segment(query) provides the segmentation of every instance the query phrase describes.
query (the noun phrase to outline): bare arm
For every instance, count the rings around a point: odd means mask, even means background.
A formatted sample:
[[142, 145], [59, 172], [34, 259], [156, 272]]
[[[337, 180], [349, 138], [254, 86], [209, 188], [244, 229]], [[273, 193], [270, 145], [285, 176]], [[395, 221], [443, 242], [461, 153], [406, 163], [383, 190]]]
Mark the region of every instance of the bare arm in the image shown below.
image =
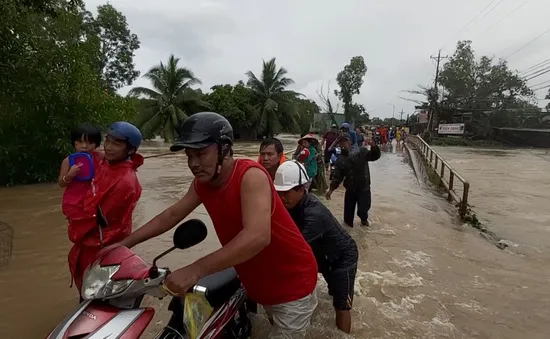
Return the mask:
[[272, 197], [271, 184], [270, 180], [264, 172], [257, 168], [251, 168], [244, 174], [241, 185], [241, 202], [242, 208], [243, 230], [233, 239], [227, 244], [220, 249], [192, 264], [197, 268], [200, 278], [231, 267], [244, 262], [255, 256], [269, 244], [271, 239], [271, 215]]
[[201, 202], [194, 188], [194, 182], [193, 182], [184, 197], [167, 209], [158, 215], [134, 232], [120, 243], [122, 245], [130, 248], [151, 238], [161, 235], [174, 227], [192, 212], [197, 207], [201, 204]]
[[67, 175], [70, 169], [68, 157], [66, 157], [62, 162], [59, 175], [58, 178], [58, 185], [63, 188], [67, 186], [70, 181], [69, 178], [65, 178], [65, 180], [63, 180], [63, 177]]

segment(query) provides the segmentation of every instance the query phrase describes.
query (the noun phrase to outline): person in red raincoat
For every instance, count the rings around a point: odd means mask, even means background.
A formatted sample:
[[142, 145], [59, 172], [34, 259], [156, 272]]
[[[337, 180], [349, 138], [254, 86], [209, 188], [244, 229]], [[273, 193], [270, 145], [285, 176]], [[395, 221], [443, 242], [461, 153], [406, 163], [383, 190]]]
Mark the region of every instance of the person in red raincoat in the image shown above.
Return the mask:
[[83, 274], [86, 268], [95, 261], [98, 252], [104, 247], [119, 242], [128, 236], [132, 230], [132, 213], [141, 195], [142, 188], [138, 180], [136, 172], [137, 168], [143, 164], [143, 157], [136, 153], [141, 143], [142, 135], [138, 128], [128, 122], [116, 122], [109, 126], [104, 144], [104, 159], [94, 158], [95, 174], [90, 188], [85, 194], [81, 215], [69, 221], [68, 232], [69, 239], [74, 244], [69, 253], [68, 258], [70, 272], [73, 280], [80, 292], [82, 285]]

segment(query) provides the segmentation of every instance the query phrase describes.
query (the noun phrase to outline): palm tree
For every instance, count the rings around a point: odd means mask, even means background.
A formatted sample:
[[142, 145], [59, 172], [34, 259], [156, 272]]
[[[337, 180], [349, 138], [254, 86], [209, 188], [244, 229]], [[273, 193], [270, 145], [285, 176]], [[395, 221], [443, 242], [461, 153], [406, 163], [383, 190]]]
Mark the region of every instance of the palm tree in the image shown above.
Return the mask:
[[151, 68], [144, 76], [151, 81], [153, 89], [142, 87], [135, 87], [129, 93], [129, 95], [136, 96], [144, 96], [148, 99], [143, 100], [140, 111], [136, 120], [136, 124], [141, 130], [145, 139], [151, 138], [159, 134], [167, 141], [174, 141], [174, 134], [176, 126], [182, 121], [186, 119], [188, 115], [207, 105], [201, 99], [201, 92], [193, 90], [191, 86], [202, 83], [188, 68], [177, 66], [180, 59], [171, 54], [166, 65], [162, 63]]
[[288, 71], [282, 67], [277, 70], [275, 58], [263, 62], [262, 74], [259, 80], [251, 70], [246, 73], [248, 80], [247, 85], [253, 92], [253, 100], [257, 103], [256, 106], [257, 115], [256, 126], [265, 126], [268, 137], [273, 137], [275, 131], [276, 123], [283, 127], [293, 129], [297, 126], [296, 119], [297, 115], [296, 110], [296, 99], [302, 95], [286, 88], [294, 83], [293, 79], [286, 77]]

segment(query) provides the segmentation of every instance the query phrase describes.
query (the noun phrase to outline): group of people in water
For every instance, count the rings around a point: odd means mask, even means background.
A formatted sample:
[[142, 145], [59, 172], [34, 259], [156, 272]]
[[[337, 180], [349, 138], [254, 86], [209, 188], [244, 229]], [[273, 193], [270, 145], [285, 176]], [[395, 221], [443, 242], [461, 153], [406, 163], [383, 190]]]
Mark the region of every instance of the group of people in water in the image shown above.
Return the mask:
[[[93, 263], [101, 249], [107, 246], [125, 246], [129, 248], [162, 234], [175, 227], [202, 203], [206, 208], [222, 247], [210, 254], [169, 274], [164, 284], [167, 291], [174, 295], [183, 295], [202, 278], [234, 266], [250, 299], [264, 307], [272, 325], [269, 338], [304, 338], [318, 303], [315, 291], [318, 271], [325, 277], [336, 314], [336, 326], [344, 332], [351, 332], [351, 317], [358, 252], [355, 242], [326, 206], [311, 192], [312, 188], [324, 192], [326, 199], [331, 199], [333, 193], [342, 183], [345, 189], [344, 206], [344, 223], [352, 228], [356, 208], [362, 225], [367, 226], [371, 199], [369, 162], [380, 159], [380, 149], [371, 139], [369, 150], [347, 123], [324, 134], [320, 141], [311, 134], [303, 135], [291, 160], [287, 160], [281, 141], [275, 138], [262, 141], [258, 161], [233, 158], [234, 135], [231, 124], [221, 115], [211, 112], [192, 114], [178, 129], [179, 138], [170, 148], [171, 152], [184, 151], [187, 156], [187, 164], [194, 176], [193, 182], [181, 199], [132, 233], [132, 213], [142, 191], [135, 171], [143, 162], [143, 157], [137, 153], [142, 137], [138, 128], [126, 122], [115, 122], [107, 129], [102, 151], [100, 147], [102, 139], [100, 131], [89, 125], [79, 126], [70, 137], [76, 152], [88, 153], [93, 164], [93, 179], [77, 180], [82, 164], [71, 164], [69, 157], [61, 165], [59, 185], [65, 188], [62, 205], [69, 224], [69, 238], [74, 245], [69, 254], [69, 269], [80, 291], [84, 269]], [[335, 171], [327, 190], [319, 187], [326, 157], [337, 147], [342, 150], [334, 165]]]

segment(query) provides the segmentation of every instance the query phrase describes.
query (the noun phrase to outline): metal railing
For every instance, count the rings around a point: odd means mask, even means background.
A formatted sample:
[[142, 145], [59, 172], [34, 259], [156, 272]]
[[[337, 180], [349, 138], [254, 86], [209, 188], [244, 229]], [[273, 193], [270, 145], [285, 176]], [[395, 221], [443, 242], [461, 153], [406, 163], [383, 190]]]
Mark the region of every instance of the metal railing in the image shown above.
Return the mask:
[[[468, 206], [468, 199], [470, 183], [463, 177], [451, 166], [429, 145], [420, 136], [414, 135], [409, 135], [406, 140], [417, 146], [418, 150], [437, 175], [442, 185], [445, 189], [447, 193], [447, 200], [456, 202], [459, 209], [460, 216], [463, 217], [466, 215]], [[460, 199], [460, 192], [456, 192], [455, 182], [455, 178], [462, 183], [462, 196]]]

